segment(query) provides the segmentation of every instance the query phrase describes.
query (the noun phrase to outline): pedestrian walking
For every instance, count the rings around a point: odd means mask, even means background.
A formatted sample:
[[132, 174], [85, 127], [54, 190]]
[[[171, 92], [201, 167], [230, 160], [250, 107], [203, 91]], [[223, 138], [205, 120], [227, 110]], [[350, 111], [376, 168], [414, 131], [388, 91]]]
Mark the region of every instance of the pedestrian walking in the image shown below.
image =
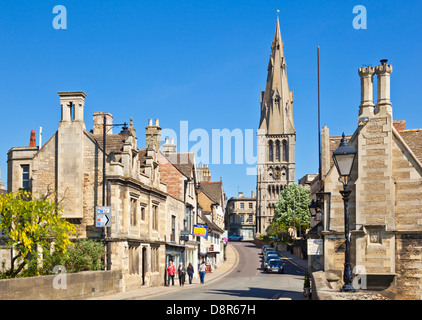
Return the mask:
[[200, 281], [202, 285], [203, 284], [204, 284], [206, 268], [205, 262], [203, 260], [199, 268]]
[[174, 262], [170, 260], [169, 265], [167, 268], [168, 282], [169, 287], [170, 285], [170, 279], [174, 287], [174, 277], [176, 273], [176, 268], [173, 263]]
[[189, 284], [192, 284], [193, 277], [194, 273], [194, 269], [192, 263], [189, 263], [188, 268], [187, 266], [187, 271], [189, 280]]
[[182, 262], [180, 262], [178, 270], [179, 284], [180, 286], [184, 286], [185, 281], [186, 271], [185, 267], [184, 267]]

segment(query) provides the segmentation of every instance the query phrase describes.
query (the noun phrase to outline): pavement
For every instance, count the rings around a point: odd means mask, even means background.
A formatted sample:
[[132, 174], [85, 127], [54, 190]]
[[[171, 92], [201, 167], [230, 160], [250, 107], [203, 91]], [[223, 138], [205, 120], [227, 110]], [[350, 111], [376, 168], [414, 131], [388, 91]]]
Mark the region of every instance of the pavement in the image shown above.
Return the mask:
[[86, 300], [142, 300], [154, 297], [163, 294], [179, 291], [187, 290], [201, 286], [205, 286], [225, 276], [236, 268], [239, 261], [238, 254], [233, 245], [228, 244], [226, 250], [226, 261], [210, 273], [206, 273], [205, 278], [205, 284], [200, 284], [199, 276], [193, 279], [192, 284], [189, 284], [187, 277], [185, 284], [182, 288], [176, 278], [175, 281], [175, 285], [169, 287], [165, 286], [147, 287], [143, 287], [139, 289], [115, 294], [91, 298]]
[[[175, 285], [169, 287], [165, 286], [149, 287], [141, 287], [140, 289], [97, 297], [86, 299], [89, 300], [141, 300], [153, 298], [162, 294], [187, 290], [201, 286], [205, 286], [224, 277], [236, 268], [239, 262], [239, 256], [237, 250], [229, 243], [226, 249], [226, 261], [211, 273], [206, 273], [205, 278], [205, 284], [200, 284], [199, 277], [193, 279], [192, 285], [187, 280], [182, 288], [177, 281], [179, 280], [175, 279]], [[289, 252], [278, 252], [284, 259], [306, 271], [308, 266], [307, 260], [303, 260], [295, 256]]]

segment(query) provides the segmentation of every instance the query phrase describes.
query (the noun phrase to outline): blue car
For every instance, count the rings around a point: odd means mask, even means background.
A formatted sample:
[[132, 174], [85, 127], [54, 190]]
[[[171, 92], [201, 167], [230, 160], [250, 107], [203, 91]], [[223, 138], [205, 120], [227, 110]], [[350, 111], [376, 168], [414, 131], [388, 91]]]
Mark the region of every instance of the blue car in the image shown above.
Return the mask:
[[228, 238], [229, 241], [241, 241], [243, 240], [243, 236], [239, 235], [230, 235]]

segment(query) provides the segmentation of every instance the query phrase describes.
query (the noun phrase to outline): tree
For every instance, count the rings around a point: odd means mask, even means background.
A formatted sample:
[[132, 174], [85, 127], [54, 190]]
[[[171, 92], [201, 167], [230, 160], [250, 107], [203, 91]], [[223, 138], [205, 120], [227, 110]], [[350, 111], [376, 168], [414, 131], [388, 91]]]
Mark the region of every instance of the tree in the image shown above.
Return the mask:
[[42, 250], [54, 250], [57, 254], [66, 255], [68, 247], [71, 243], [70, 238], [76, 234], [75, 226], [61, 217], [61, 211], [58, 206], [54, 201], [50, 200], [48, 195], [44, 195], [37, 199], [33, 195], [26, 191], [22, 191], [15, 193], [9, 193], [0, 197], [0, 231], [5, 239], [6, 245], [13, 247], [13, 255], [11, 258], [11, 269], [6, 271], [5, 276], [9, 278], [18, 276], [21, 272], [25, 275], [38, 275], [37, 261], [40, 257]]
[[310, 198], [310, 190], [297, 185], [294, 183], [288, 185], [282, 192], [276, 206], [275, 211], [274, 221], [279, 224], [286, 230], [290, 227], [304, 231], [310, 227], [310, 214], [309, 210]]

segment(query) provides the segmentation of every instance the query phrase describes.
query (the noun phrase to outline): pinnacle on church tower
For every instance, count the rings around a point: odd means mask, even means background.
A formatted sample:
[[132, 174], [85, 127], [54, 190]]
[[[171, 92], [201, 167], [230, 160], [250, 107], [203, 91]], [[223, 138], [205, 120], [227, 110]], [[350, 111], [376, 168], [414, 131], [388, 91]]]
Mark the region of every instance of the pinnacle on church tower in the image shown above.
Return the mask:
[[287, 68], [284, 53], [284, 44], [281, 37], [279, 19], [277, 18], [275, 34], [274, 39], [271, 45], [271, 54], [268, 69], [268, 73], [266, 87], [265, 91], [261, 93], [261, 116], [259, 129], [264, 129], [267, 134], [271, 134], [294, 133], [295, 131], [293, 120], [293, 92], [289, 90], [287, 75]]

